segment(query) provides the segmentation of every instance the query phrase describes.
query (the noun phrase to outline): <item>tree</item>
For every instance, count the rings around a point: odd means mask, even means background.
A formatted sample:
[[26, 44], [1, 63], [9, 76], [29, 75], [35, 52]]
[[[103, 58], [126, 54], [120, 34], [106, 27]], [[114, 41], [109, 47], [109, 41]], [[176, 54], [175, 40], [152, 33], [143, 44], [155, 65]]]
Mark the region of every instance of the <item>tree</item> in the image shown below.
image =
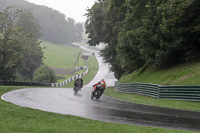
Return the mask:
[[24, 48], [23, 55], [23, 62], [20, 66], [18, 70], [18, 73], [22, 76], [24, 80], [31, 80], [31, 82], [33, 78], [33, 74], [35, 70], [36, 69], [41, 65], [43, 64], [42, 60], [43, 56], [42, 48], [40, 47], [40, 43], [42, 43], [38, 40], [42, 35], [42, 31], [40, 26], [35, 18], [31, 12], [26, 10], [23, 10], [16, 22], [17, 27], [24, 31], [24, 32], [27, 36], [25, 40], [24, 39], [23, 50]]
[[20, 28], [27, 33], [31, 34], [34, 38], [39, 39], [42, 37], [42, 31], [41, 26], [40, 26], [38, 21], [37, 20], [31, 12], [27, 10], [23, 10], [23, 11], [19, 16], [19, 17], [16, 22], [16, 25]]
[[1, 79], [11, 79], [15, 77], [14, 75], [18, 66], [22, 63], [21, 59], [23, 58], [23, 54], [20, 52], [24, 50], [22, 49], [23, 43], [22, 43], [25, 36], [24, 35], [22, 31], [14, 25], [14, 21], [21, 11], [19, 10], [17, 10], [13, 11], [12, 8], [9, 7], [5, 9], [4, 12], [0, 12], [0, 71]]
[[101, 41], [102, 43], [103, 37], [102, 39], [103, 35], [102, 31], [103, 29], [103, 19], [102, 10], [103, 2], [104, 1], [100, 0], [94, 4], [91, 9], [87, 9], [88, 13], [86, 14], [87, 18], [85, 25], [86, 29], [86, 33], [89, 33], [88, 37], [91, 39], [88, 41], [88, 43], [90, 46], [95, 46], [99, 44]]
[[25, 76], [25, 78], [31, 79], [33, 74], [33, 70], [37, 68], [38, 66], [42, 64], [43, 53], [39, 45], [40, 43], [30, 32], [26, 31], [20, 27], [17, 26], [15, 22], [20, 15], [23, 11], [18, 9], [14, 7], [8, 7], [2, 12], [0, 12], [0, 73], [1, 77], [0, 78], [6, 80], [12, 80], [16, 79], [17, 74], [19, 74]]
[[155, 65], [164, 68], [172, 66], [178, 63], [193, 61], [199, 60], [200, 54], [200, 40], [199, 42], [200, 26], [199, 16], [200, 10], [200, 2], [197, 0], [181, 0], [177, 1], [173, 0], [98, 0], [88, 11], [86, 25], [86, 31], [89, 35], [90, 40], [88, 41], [89, 45], [93, 46], [97, 45], [101, 42], [105, 43], [106, 47], [101, 52], [101, 54], [107, 63], [111, 64], [111, 70], [115, 72], [116, 77], [119, 78], [124, 72], [129, 73], [143, 67], [150, 65]]
[[23, 78], [23, 80], [28, 81], [32, 81], [33, 79], [33, 74], [36, 69], [43, 64], [42, 58], [43, 60], [43, 54], [41, 46], [39, 45], [40, 43], [41, 42], [36, 39], [31, 37], [27, 37], [26, 40], [26, 42], [24, 42], [24, 45], [27, 45], [22, 49], [24, 49], [23, 53], [22, 64], [20, 66], [17, 71]]
[[141, 1], [136, 0], [132, 1], [127, 1], [125, 4], [127, 9], [125, 12], [126, 16], [122, 23], [122, 29], [118, 35], [118, 41], [119, 41], [117, 45], [117, 51], [120, 63], [123, 70], [127, 72], [131, 72], [141, 67], [145, 64], [145, 60], [142, 57], [142, 52], [140, 49], [142, 40], [145, 46], [144, 41], [148, 40], [147, 38], [143, 37], [146, 29], [144, 27], [145, 23], [147, 23], [146, 18], [145, 20], [146, 15], [145, 14], [146, 10], [145, 6], [148, 1], [140, 0]]
[[190, 1], [186, 0], [174, 1], [170, 0], [161, 6], [161, 8], [165, 13], [162, 14], [163, 21], [160, 26], [162, 36], [160, 44], [161, 48], [158, 53], [157, 60], [158, 64], [165, 64], [163, 65], [169, 64], [173, 65], [174, 64], [199, 60], [200, 55], [199, 52], [200, 48], [199, 35], [199, 18], [200, 8], [199, 10], [200, 2], [197, 0], [192, 0]]
[[76, 29], [75, 34], [75, 41], [79, 41], [80, 42], [82, 40], [83, 28], [81, 23], [77, 23], [76, 25], [75, 23], [75, 31]]
[[109, 5], [109, 0], [100, 0], [94, 4], [91, 9], [87, 9], [88, 13], [86, 14], [87, 18], [86, 25], [86, 33], [89, 33], [88, 37], [91, 39], [88, 42], [90, 46], [94, 46], [99, 45], [100, 41], [108, 45], [101, 51], [101, 55], [106, 63], [109, 63], [111, 66], [110, 70], [114, 72], [115, 73], [115, 77], [119, 79], [122, 75], [123, 71], [117, 57], [117, 53], [115, 48], [118, 42], [117, 35], [118, 37], [118, 33], [120, 30], [120, 22], [123, 20], [124, 14], [120, 12], [124, 10], [124, 6], [123, 5], [124, 1], [119, 1], [121, 6], [119, 8], [114, 6], [115, 5]]

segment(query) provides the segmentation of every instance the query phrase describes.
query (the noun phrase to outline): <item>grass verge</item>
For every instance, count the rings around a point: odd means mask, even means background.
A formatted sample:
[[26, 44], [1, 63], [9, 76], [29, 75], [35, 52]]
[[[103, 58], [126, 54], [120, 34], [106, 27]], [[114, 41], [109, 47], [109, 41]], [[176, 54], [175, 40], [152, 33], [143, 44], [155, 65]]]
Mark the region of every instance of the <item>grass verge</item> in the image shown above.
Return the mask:
[[[131, 125], [127, 125], [115, 123], [103, 122], [72, 116], [53, 113], [41, 111], [33, 109], [22, 107], [0, 100], [0, 132], [3, 133], [95, 133], [149, 133], [193, 133], [189, 131], [181, 131], [168, 129], [149, 127], [137, 126]], [[24, 88], [26, 87], [18, 87], [0, 86], [0, 95], [1, 97], [4, 93], [17, 89]]]

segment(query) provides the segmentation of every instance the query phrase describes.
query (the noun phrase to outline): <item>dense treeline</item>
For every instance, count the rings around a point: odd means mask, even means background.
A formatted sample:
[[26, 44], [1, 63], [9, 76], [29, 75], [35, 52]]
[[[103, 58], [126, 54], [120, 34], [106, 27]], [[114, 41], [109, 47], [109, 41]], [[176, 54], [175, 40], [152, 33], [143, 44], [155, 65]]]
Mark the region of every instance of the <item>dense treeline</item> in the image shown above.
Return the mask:
[[38, 39], [41, 35], [41, 30], [39, 25], [31, 12], [24, 10], [20, 10], [16, 8], [12, 7], [8, 7], [2, 12], [0, 12], [0, 79], [7, 80], [15, 80], [20, 78], [24, 81], [31, 80], [33, 79], [33, 73], [39, 66], [43, 64], [42, 62], [43, 54], [42, 49], [40, 46], [40, 41], [38, 41]]
[[43, 55], [42, 48], [41, 48], [39, 39], [42, 35], [42, 31], [40, 26], [34, 16], [30, 11], [26, 10], [19, 9], [15, 7], [7, 7], [4, 11], [0, 12], [0, 80], [8, 80], [23, 81], [50, 82], [54, 82], [56, 77], [53, 71], [47, 66], [43, 66], [43, 61], [42, 63]]
[[23, 0], [1, 0], [0, 3], [0, 11], [3, 11], [6, 7], [11, 6], [18, 6], [18, 8], [29, 10], [34, 14], [34, 16], [38, 21], [40, 26], [41, 26], [43, 33], [43, 35], [40, 39], [57, 44], [72, 43], [70, 42], [80, 41], [82, 38], [83, 28], [81, 23], [75, 23], [75, 21], [71, 18], [65, 18], [67, 17], [63, 14], [50, 8], [43, 6], [35, 5]]
[[143, 67], [150, 65], [155, 65], [163, 68], [172, 66], [179, 63], [194, 61], [199, 60], [200, 54], [200, 15], [200, 0], [98, 0], [92, 7], [91, 9], [88, 9], [86, 25], [86, 32], [89, 33], [89, 45], [95, 46], [102, 42], [107, 44], [104, 50], [101, 51], [101, 54], [104, 58], [106, 62], [111, 64], [111, 70], [115, 72], [116, 79], [119, 78], [124, 72], [129, 73]]

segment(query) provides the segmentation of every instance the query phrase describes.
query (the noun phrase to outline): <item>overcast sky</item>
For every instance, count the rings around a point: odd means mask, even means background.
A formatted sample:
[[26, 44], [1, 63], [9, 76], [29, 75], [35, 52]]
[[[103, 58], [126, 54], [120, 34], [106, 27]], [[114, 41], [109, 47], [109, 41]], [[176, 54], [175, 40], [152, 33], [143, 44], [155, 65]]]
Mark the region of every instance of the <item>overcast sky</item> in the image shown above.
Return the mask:
[[84, 15], [86, 12], [87, 14], [86, 10], [89, 6], [90, 9], [96, 0], [25, 0], [31, 3], [33, 3], [39, 5], [44, 5], [48, 7], [53, 8], [55, 10], [57, 10], [62, 13], [65, 14], [66, 18], [71, 17], [69, 18], [73, 18], [76, 22], [84, 22], [86, 21], [86, 17]]

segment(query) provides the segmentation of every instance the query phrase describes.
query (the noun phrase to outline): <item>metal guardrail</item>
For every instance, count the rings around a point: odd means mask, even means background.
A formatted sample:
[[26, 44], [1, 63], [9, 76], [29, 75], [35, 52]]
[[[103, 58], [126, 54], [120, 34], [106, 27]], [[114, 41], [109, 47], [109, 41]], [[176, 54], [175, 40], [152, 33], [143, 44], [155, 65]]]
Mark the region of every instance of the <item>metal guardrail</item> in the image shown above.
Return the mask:
[[146, 83], [122, 83], [116, 82], [115, 84], [115, 88], [120, 92], [142, 95], [156, 98], [163, 99], [172, 99], [177, 100], [196, 101], [200, 102], [200, 86], [196, 85], [195, 86], [185, 85], [172, 85], [174, 86], [168, 85], [162, 85]]
[[196, 101], [200, 101], [200, 86], [196, 85], [198, 86], [192, 86], [186, 85], [184, 86], [160, 86], [159, 89], [159, 94], [160, 94], [159, 98], [164, 99], [174, 99], [179, 100]]
[[135, 94], [147, 96], [152, 97], [158, 98], [159, 97], [159, 93], [158, 90], [159, 86], [155, 84], [141, 83], [120, 83], [116, 82], [115, 85], [115, 87], [118, 91], [126, 93]]

